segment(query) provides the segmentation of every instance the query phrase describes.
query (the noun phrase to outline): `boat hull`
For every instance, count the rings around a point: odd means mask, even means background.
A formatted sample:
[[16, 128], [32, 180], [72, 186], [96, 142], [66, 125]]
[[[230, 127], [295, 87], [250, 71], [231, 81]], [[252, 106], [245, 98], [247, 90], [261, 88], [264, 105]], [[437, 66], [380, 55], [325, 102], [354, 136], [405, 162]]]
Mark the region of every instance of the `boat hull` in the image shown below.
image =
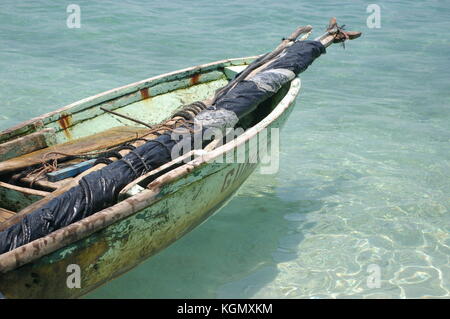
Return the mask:
[[[203, 162], [176, 180], [164, 186], [148, 206], [133, 200], [133, 196], [119, 205], [129, 205], [129, 215], [125, 217], [118, 217], [105, 226], [80, 239], [74, 235], [72, 242], [37, 259], [33, 260], [0, 275], [1, 292], [8, 298], [74, 298], [79, 297], [133, 268], [143, 261], [165, 248], [196, 227], [219, 209], [233, 196], [258, 165], [246, 156], [247, 161], [240, 163], [217, 163]], [[260, 123], [255, 133], [244, 134], [241, 145], [249, 145], [262, 129], [280, 128], [292, 110], [294, 102], [299, 90], [299, 79], [292, 81], [289, 91], [273, 112]], [[76, 224], [93, 229], [103, 222], [102, 211]], [[212, 153], [221, 154], [234, 153], [238, 149], [226, 144]], [[63, 229], [55, 233], [63, 233], [66, 239], [72, 235], [71, 228], [76, 229], [77, 225], [68, 225], [67, 230]], [[40, 251], [39, 247], [47, 245], [44, 237], [36, 247], [36, 252]], [[98, 220], [95, 225], [88, 222], [89, 218]], [[26, 248], [31, 250], [34, 243], [30, 243]], [[105, 210], [115, 210], [113, 206]], [[77, 281], [78, 274], [80, 280], [78, 286]]]

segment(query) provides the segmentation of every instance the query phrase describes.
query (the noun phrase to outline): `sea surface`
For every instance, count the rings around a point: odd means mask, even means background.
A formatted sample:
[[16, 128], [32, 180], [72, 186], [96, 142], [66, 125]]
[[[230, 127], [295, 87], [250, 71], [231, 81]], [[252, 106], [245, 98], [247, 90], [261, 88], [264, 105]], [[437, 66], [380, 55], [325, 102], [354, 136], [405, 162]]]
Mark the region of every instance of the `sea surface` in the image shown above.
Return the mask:
[[[2, 0], [0, 12], [0, 130], [97, 93], [166, 72], [221, 59], [262, 54], [272, 49], [297, 26], [310, 24], [315, 27], [313, 38], [322, 33], [330, 17], [335, 16], [351, 30], [361, 30], [364, 36], [343, 47], [335, 44], [302, 75], [302, 90], [294, 110], [281, 133], [280, 171], [272, 175], [253, 174], [230, 203], [206, 222], [168, 248], [126, 274], [89, 294], [88, 298], [423, 298], [450, 297], [450, 2], [446, 0], [406, 1], [307, 1], [183, 0], [161, 1], [32, 1]], [[81, 28], [67, 28], [68, 4], [78, 4], [81, 10]], [[380, 10], [380, 28], [370, 28], [368, 4], [377, 4]]]

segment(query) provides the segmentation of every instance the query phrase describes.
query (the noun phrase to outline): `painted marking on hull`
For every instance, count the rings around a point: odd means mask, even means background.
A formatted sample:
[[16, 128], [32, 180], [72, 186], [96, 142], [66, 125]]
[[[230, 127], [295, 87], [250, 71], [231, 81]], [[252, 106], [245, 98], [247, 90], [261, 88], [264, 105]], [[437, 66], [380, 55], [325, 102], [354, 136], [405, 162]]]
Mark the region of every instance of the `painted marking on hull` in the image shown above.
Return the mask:
[[236, 182], [238, 180], [239, 180], [243, 173], [249, 168], [254, 165], [256, 164], [252, 163], [242, 163], [237, 165], [237, 167], [230, 170], [225, 177], [224, 181], [222, 185], [221, 192], [223, 192]]

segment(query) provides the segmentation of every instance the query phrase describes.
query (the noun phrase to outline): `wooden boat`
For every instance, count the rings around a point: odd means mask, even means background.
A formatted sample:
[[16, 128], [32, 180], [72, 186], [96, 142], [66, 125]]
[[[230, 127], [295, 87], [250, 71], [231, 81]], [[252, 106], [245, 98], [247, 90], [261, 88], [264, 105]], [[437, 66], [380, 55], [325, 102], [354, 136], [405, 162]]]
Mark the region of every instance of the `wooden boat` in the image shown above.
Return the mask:
[[[169, 245], [204, 221], [226, 203], [255, 169], [257, 164], [250, 161], [242, 163], [213, 163], [214, 159], [235, 153], [239, 148], [254, 142], [258, 134], [265, 129], [281, 127], [291, 111], [300, 89], [300, 80], [296, 77], [265, 104], [266, 113], [249, 129], [232, 141], [220, 146], [191, 152], [195, 158], [163, 174], [146, 186], [136, 191], [136, 181], [124, 189], [117, 204], [18, 248], [0, 255], [0, 291], [8, 298], [71, 298], [78, 297], [133, 268], [141, 262]], [[66, 152], [84, 152], [119, 144], [142, 133], [143, 129], [132, 122], [115, 117], [102, 110], [99, 106], [154, 124], [167, 119], [183, 105], [208, 98], [219, 88], [223, 87], [238, 72], [245, 68], [255, 57], [219, 61], [174, 72], [151, 78], [125, 86], [85, 99], [2, 132], [0, 136], [0, 172], [7, 173], [21, 167], [25, 168], [41, 159], [43, 153], [55, 150]], [[37, 180], [34, 184], [26, 177], [22, 177], [23, 186], [9, 184], [0, 174], [0, 226], [15, 216], [16, 212], [59, 189], [66, 181], [51, 182], [47, 179]], [[69, 266], [75, 264], [81, 268], [81, 288], [69, 288], [67, 284]], [[177, 159], [163, 166], [170, 167], [181, 159]], [[91, 144], [95, 140], [97, 144], [93, 148]]]

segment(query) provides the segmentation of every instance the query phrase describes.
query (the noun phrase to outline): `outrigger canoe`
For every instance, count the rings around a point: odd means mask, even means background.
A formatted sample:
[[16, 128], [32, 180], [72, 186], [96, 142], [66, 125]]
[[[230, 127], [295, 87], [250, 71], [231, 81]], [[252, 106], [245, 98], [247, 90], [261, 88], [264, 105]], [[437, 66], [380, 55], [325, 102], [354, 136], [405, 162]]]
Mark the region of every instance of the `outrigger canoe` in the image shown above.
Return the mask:
[[[253, 120], [249, 128], [231, 141], [223, 144], [211, 143], [202, 149], [193, 151], [147, 173], [144, 177], [157, 176], [147, 183], [145, 177], [135, 180], [121, 190], [118, 202], [80, 220], [0, 255], [0, 293], [9, 298], [75, 298], [85, 294], [102, 284], [122, 274], [163, 249], [203, 222], [228, 202], [258, 165], [247, 153], [245, 162], [229, 163], [216, 159], [235, 156], [239, 149], [249, 151], [262, 131], [282, 127], [292, 110], [301, 86], [300, 78], [294, 76], [250, 114]], [[260, 57], [253, 57], [224, 60], [189, 68], [140, 81], [87, 98], [9, 129], [0, 133], [0, 231], [20, 222], [21, 215], [27, 208], [56, 194], [74, 179], [73, 175], [52, 179], [50, 175], [34, 176], [26, 168], [40, 163], [43, 155], [52, 152], [63, 154], [83, 153], [106, 149], [144, 135], [147, 128], [135, 124], [134, 118], [151, 125], [164, 122], [178, 112], [185, 105], [208, 99], [245, 72], [249, 64]], [[78, 265], [82, 281], [78, 288], [67, 285], [68, 271], [72, 265]], [[70, 156], [65, 164], [72, 171], [84, 163], [70, 160]], [[336, 33], [328, 32], [325, 36], [334, 41], [340, 29]], [[285, 41], [295, 41], [295, 37]]]

